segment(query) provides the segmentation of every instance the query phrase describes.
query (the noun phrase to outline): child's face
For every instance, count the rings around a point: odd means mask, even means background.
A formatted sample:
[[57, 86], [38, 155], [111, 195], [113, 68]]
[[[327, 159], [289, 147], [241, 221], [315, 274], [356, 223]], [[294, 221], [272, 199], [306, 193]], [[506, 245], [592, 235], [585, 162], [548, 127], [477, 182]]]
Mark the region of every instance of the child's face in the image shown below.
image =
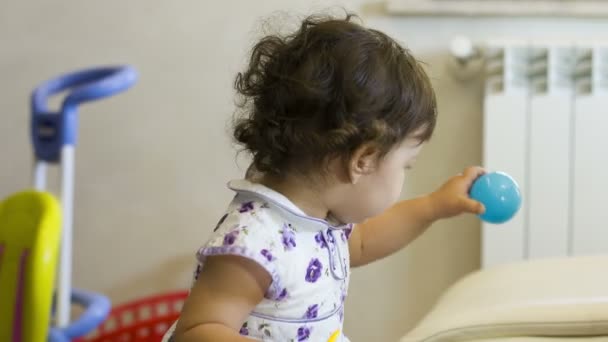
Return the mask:
[[406, 170], [412, 167], [422, 147], [420, 140], [415, 138], [406, 138], [403, 142], [394, 148], [383, 158], [377, 161], [370, 171], [358, 173], [355, 166], [351, 166], [351, 177], [355, 182], [343, 188], [342, 201], [336, 201], [336, 206], [331, 208], [332, 214], [343, 222], [356, 223], [363, 221], [368, 218], [379, 214], [395, 203], [399, 199], [403, 186]]

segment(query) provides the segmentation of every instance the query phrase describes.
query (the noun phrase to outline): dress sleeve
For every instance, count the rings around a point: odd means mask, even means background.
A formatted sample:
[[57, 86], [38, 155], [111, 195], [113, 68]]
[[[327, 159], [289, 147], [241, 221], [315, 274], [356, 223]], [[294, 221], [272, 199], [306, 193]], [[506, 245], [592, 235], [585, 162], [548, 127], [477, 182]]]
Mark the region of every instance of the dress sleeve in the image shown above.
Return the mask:
[[277, 263], [284, 253], [280, 229], [275, 222], [262, 213], [263, 208], [259, 203], [252, 202], [243, 204], [225, 216], [207, 243], [197, 251], [197, 259], [201, 268], [208, 256], [237, 256], [245, 258], [254, 262], [263, 268], [271, 276], [272, 281], [266, 292], [266, 298], [280, 300], [284, 291], [278, 270]]

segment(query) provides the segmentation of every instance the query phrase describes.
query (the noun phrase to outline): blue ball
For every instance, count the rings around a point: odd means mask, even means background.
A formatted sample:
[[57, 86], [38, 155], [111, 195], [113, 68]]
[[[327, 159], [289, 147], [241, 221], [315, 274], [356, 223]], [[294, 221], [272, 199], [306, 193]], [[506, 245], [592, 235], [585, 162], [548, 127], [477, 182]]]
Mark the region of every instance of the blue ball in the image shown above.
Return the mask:
[[482, 203], [485, 207], [485, 213], [479, 216], [483, 220], [490, 223], [498, 224], [503, 223], [511, 219], [519, 210], [521, 206], [521, 195], [519, 187], [515, 180], [504, 172], [492, 172], [480, 176], [473, 184], [470, 191], [470, 197]]

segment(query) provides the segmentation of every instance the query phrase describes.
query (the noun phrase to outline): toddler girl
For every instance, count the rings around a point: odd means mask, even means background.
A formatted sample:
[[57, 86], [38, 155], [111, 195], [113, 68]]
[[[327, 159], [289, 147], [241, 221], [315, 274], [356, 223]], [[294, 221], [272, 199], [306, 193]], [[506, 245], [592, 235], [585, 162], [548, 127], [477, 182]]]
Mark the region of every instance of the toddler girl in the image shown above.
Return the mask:
[[480, 214], [485, 208], [467, 195], [472, 182], [484, 171], [472, 166], [427, 196], [398, 202], [406, 170], [411, 168], [424, 143], [431, 137], [436, 121], [435, 96], [427, 75], [408, 51], [382, 32], [361, 26], [350, 15], [345, 18], [309, 17], [301, 23], [298, 30], [287, 36], [271, 35], [262, 38], [253, 48], [247, 69], [236, 77], [235, 87], [242, 99], [241, 114], [234, 124], [234, 138], [251, 154], [253, 161], [245, 179], [233, 181], [227, 186], [236, 194], [209, 239], [197, 252], [198, 262], [191, 291], [178, 321], [166, 336], [176, 342], [229, 341], [349, 341], [342, 333], [344, 306], [351, 268], [365, 265], [394, 253], [412, 241], [435, 221], [467, 212]]

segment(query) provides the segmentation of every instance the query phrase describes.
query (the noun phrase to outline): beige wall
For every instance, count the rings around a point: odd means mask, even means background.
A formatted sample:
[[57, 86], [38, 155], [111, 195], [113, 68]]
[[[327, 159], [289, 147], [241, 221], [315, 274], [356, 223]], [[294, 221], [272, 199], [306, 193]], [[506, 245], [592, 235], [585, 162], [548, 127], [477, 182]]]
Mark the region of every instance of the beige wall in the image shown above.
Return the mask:
[[[30, 151], [27, 134], [28, 94], [35, 84], [59, 73], [98, 64], [132, 63], [141, 75], [138, 85], [126, 94], [82, 108], [77, 159], [74, 280], [77, 286], [108, 293], [116, 302], [188, 285], [194, 251], [206, 238], [232, 195], [223, 187], [226, 181], [243, 173], [243, 164], [238, 165], [225, 130], [233, 108], [231, 83], [255, 34], [257, 18], [278, 10], [302, 12], [327, 6], [333, 2], [285, 1], [228, 0], [224, 1], [68, 1], [44, 2], [4, 0], [0, 6], [0, 197], [29, 185]], [[525, 35], [574, 36], [583, 32], [598, 36], [608, 32], [606, 23], [569, 21], [560, 25], [549, 21], [518, 20], [405, 18], [383, 16], [376, 1], [346, 0], [338, 3], [363, 14], [367, 24], [383, 29], [407, 44], [428, 66], [439, 97], [440, 119], [436, 137], [426, 149], [407, 183], [404, 197], [427, 192], [464, 167], [481, 161], [481, 84], [455, 82], [446, 69], [446, 47], [453, 34], [465, 34], [481, 39], [494, 36]], [[346, 330], [355, 341], [390, 341], [404, 333], [425, 313], [441, 291], [458, 278], [479, 266], [479, 223], [471, 216], [439, 223], [410, 247], [393, 257], [355, 272], [348, 302]]]

